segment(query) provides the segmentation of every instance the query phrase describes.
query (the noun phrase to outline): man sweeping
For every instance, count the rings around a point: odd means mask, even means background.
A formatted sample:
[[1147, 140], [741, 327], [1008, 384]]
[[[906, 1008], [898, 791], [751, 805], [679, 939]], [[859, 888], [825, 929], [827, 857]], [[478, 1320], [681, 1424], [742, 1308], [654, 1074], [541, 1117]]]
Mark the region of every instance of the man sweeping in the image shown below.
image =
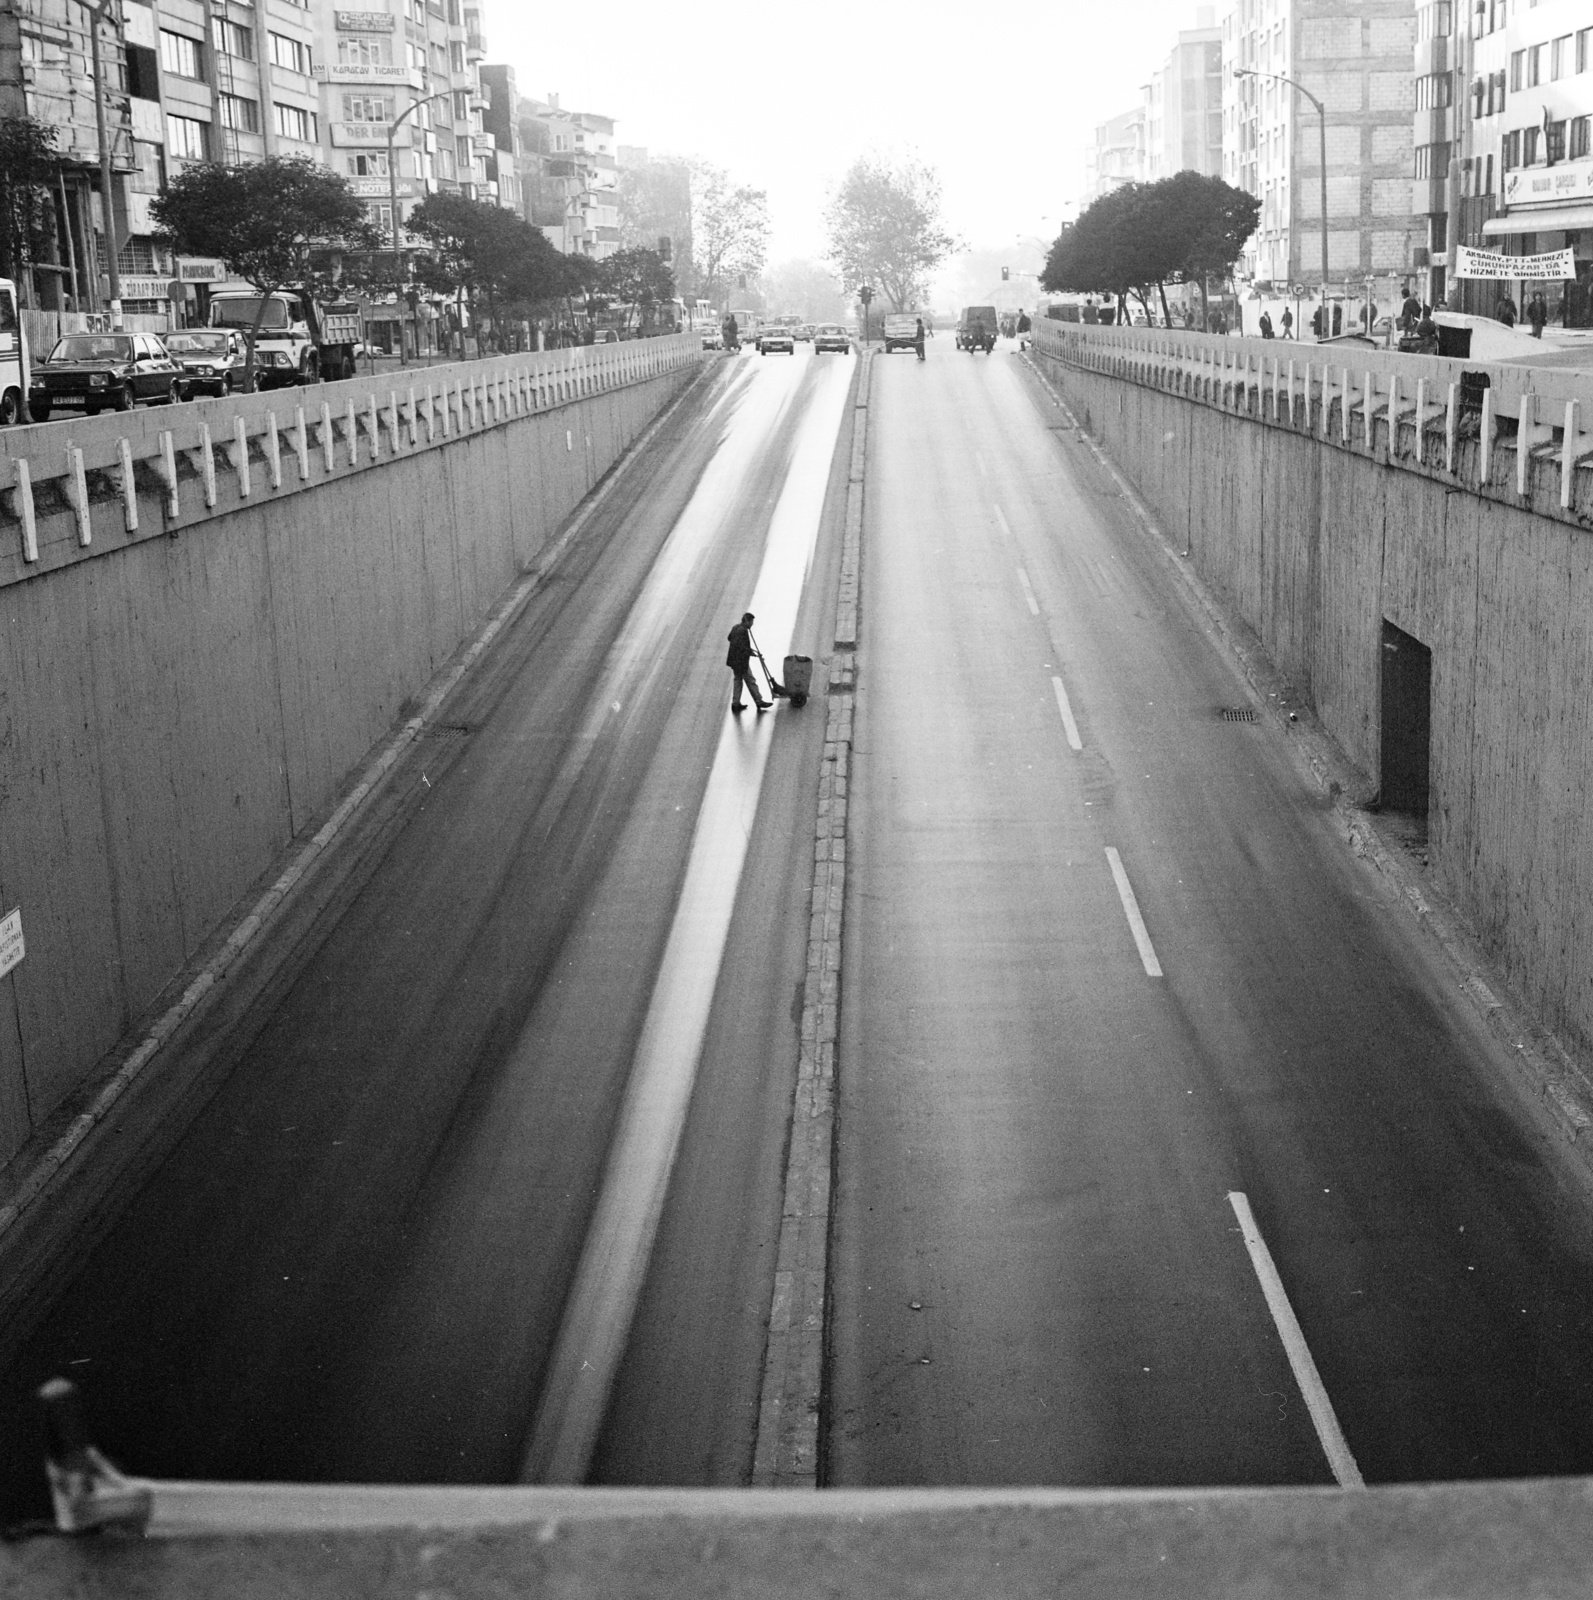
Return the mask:
[[749, 612], [729, 631], [726, 663], [733, 673], [733, 697], [731, 707], [733, 713], [743, 712], [742, 687], [744, 683], [759, 713], [767, 711], [772, 703], [763, 699], [750, 669], [753, 651], [750, 629], [755, 617]]

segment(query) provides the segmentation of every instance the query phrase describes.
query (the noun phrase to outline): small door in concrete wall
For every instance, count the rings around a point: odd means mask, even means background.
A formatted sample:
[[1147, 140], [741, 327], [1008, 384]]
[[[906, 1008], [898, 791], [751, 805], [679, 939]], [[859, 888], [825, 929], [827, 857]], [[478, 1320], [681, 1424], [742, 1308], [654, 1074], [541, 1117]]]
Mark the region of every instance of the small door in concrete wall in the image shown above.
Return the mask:
[[1408, 814], [1425, 819], [1428, 810], [1431, 713], [1431, 650], [1417, 639], [1385, 620], [1382, 625], [1381, 678], [1380, 802], [1383, 810]]

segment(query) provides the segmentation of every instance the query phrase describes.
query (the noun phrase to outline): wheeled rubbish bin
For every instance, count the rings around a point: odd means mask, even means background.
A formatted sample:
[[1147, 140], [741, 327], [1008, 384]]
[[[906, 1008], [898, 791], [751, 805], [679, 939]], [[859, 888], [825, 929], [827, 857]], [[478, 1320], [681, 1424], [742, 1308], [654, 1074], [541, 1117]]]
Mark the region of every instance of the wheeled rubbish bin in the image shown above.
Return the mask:
[[783, 682], [792, 706], [801, 707], [809, 697], [812, 677], [812, 661], [809, 657], [798, 655], [788, 655], [783, 662]]

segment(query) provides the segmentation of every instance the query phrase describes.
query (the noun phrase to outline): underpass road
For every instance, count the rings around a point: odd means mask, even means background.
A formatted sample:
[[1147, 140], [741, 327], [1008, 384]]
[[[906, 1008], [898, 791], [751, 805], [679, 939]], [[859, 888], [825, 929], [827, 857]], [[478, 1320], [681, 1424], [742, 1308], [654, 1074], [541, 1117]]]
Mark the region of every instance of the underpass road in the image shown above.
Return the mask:
[[[833, 435], [855, 362], [806, 356], [785, 362], [724, 359], [675, 411], [648, 449], [623, 470], [565, 555], [395, 772], [316, 896], [278, 931], [277, 974], [225, 1008], [218, 1033], [192, 1046], [214, 1054], [219, 1089], [7, 1365], [0, 1422], [12, 1440], [32, 1438], [31, 1393], [42, 1378], [63, 1371], [83, 1384], [98, 1444], [128, 1470], [164, 1477], [417, 1482], [512, 1482], [583, 1242], [729, 705], [724, 634], [751, 598], [774, 516], [821, 401]], [[790, 1005], [802, 978], [823, 702], [742, 721], [737, 737], [762, 747], [764, 801], [746, 841], [727, 957], [713, 995], [682, 1151], [656, 1227], [665, 1271], [648, 1274], [593, 1471], [629, 1480], [735, 1484], [749, 1475], [797, 1040]], [[815, 656], [819, 692], [838, 543], [827, 449], [808, 496], [819, 518], [810, 573], [778, 598], [797, 648]], [[38, 1463], [26, 1448], [8, 1454], [3, 1487], [11, 1505], [37, 1505]]]
[[1245, 1194], [1353, 1459], [1368, 1482], [1586, 1471], [1593, 1467], [1593, 1291], [1585, 1194], [1515, 1100], [1510, 1068], [1372, 869], [1349, 854], [1275, 721], [1225, 722], [1249, 693], [1158, 548], [1006, 341], [989, 359], [932, 341], [930, 359], [874, 362], [846, 948], [826, 1472], [831, 1483], [1310, 1484], [1334, 1477], [1228, 1196]]

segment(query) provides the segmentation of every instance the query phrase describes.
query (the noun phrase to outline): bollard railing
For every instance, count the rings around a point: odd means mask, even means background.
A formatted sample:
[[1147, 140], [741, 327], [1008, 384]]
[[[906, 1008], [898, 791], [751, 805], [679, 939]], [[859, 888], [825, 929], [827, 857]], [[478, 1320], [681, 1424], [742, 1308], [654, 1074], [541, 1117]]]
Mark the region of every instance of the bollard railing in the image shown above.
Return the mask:
[[[0, 432], [0, 587], [54, 569], [108, 539], [171, 533], [246, 502], [282, 496], [597, 395], [700, 365], [704, 358], [698, 334], [495, 358], [427, 369], [424, 388], [393, 389], [391, 375], [197, 401], [188, 404], [27, 425]], [[74, 538], [40, 538], [51, 512], [70, 511]], [[145, 514], [158, 509], [162, 526], [150, 526]]]
[[[1593, 436], [1581, 421], [1593, 404], [1593, 371], [1439, 357], [1355, 347], [1355, 369], [1332, 360], [1348, 346], [1293, 345], [1280, 352], [1279, 342], [1168, 330], [1105, 327], [1040, 320], [1030, 339], [1036, 354], [1070, 367], [1173, 393], [1272, 426], [1290, 429], [1400, 465], [1465, 480], [1465, 486], [1533, 498], [1535, 465], [1556, 472], [1556, 491], [1540, 509], [1579, 515], [1578, 474], [1593, 461]], [[1515, 469], [1496, 484], [1496, 457], [1508, 453]], [[1460, 444], [1474, 439], [1476, 452], [1463, 460]]]

